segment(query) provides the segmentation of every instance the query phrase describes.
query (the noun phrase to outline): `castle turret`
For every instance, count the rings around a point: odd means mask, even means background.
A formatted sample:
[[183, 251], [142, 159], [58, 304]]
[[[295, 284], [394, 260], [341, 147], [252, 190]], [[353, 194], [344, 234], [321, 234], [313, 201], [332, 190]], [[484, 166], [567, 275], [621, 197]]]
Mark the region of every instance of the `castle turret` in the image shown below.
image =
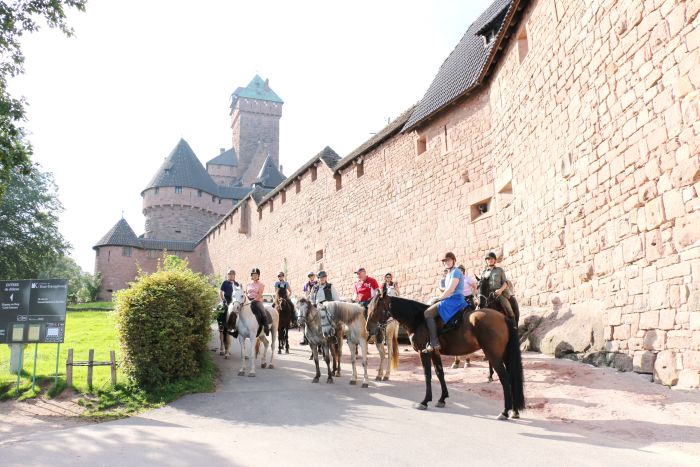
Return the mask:
[[238, 168], [236, 174], [243, 186], [249, 186], [255, 180], [264, 161], [269, 155], [275, 165], [279, 165], [279, 123], [282, 113], [283, 100], [269, 87], [269, 82], [256, 75], [246, 87], [236, 89], [231, 97], [232, 136], [233, 148], [238, 157]]

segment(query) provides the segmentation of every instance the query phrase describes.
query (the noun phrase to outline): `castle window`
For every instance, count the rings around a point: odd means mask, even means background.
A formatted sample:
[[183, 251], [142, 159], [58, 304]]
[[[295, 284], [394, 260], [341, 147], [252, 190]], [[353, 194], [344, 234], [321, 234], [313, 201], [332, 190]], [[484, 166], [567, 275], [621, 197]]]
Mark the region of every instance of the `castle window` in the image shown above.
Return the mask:
[[202, 197], [202, 190], [198, 190], [198, 197]]
[[177, 194], [181, 194], [182, 192], [182, 187], [180, 186], [176, 186], [175, 189], [175, 193]]
[[155, 190], [155, 194], [158, 194], [159, 192], [159, 187], [156, 187]]
[[221, 198], [218, 200], [218, 204], [221, 204], [222, 199]]
[[315, 181], [317, 178], [317, 167], [314, 165], [313, 165], [310, 170], [311, 176], [311, 181]]
[[300, 193], [301, 189], [301, 185], [300, 180], [298, 177], [295, 181], [295, 193]]
[[129, 257], [131, 257], [131, 247], [129, 246], [125, 246], [123, 247], [122, 248], [122, 256]]
[[177, 229], [175, 229], [175, 233], [181, 233], [181, 230]]
[[321, 249], [316, 251], [316, 261], [320, 261], [323, 259], [324, 253], [323, 249]]
[[95, 248], [96, 254], [96, 256], [99, 256], [100, 250], [99, 248]]
[[274, 210], [274, 202], [275, 201], [271, 200], [269, 202], [269, 210], [271, 214]]
[[416, 140], [416, 154], [419, 155], [423, 154], [427, 149], [427, 142], [425, 136], [421, 137]]
[[492, 198], [487, 198], [471, 205], [470, 208], [471, 221], [477, 220], [490, 214], [492, 206]]
[[362, 161], [360, 160], [356, 165], [356, 170], [357, 178], [359, 178], [363, 176], [364, 174], [364, 165]]
[[258, 209], [258, 216], [259, 214], [258, 219], [261, 220], [262, 220], [263, 215], [262, 210], [263, 209]]
[[342, 173], [339, 172], [339, 173], [334, 176], [336, 184], [335, 182], [335, 185], [336, 191], [339, 191], [342, 187]]
[[529, 50], [529, 48], [526, 25], [523, 25], [518, 35], [517, 40], [517, 47], [519, 59], [519, 63], [522, 63], [526, 56]]
[[212, 202], [215, 202], [215, 198], [216, 200], [215, 196], [212, 196]]
[[111, 254], [111, 250], [108, 250], [108, 255], [107, 262], [110, 262]]
[[286, 201], [286, 192], [287, 191], [283, 190], [281, 192], [281, 204], [284, 204]]

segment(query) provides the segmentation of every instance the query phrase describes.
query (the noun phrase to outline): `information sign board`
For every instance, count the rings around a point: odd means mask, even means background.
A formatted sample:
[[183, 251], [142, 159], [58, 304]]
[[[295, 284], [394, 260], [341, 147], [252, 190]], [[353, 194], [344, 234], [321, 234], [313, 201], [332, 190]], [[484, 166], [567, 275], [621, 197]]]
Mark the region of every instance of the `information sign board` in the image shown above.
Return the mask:
[[0, 281], [0, 343], [62, 343], [64, 339], [66, 310], [67, 280], [63, 279], [34, 279], [30, 280]]

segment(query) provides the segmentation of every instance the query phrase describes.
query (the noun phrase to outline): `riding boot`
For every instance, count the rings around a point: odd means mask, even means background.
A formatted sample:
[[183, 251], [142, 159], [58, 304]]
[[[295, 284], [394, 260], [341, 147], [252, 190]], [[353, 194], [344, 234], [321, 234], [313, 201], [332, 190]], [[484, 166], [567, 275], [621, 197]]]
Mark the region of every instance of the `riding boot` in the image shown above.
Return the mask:
[[426, 346], [425, 353], [440, 349], [440, 345], [439, 340], [437, 334], [437, 326], [435, 320], [435, 318], [431, 317], [426, 317], [425, 319], [427, 328], [428, 328], [430, 339], [428, 346]]

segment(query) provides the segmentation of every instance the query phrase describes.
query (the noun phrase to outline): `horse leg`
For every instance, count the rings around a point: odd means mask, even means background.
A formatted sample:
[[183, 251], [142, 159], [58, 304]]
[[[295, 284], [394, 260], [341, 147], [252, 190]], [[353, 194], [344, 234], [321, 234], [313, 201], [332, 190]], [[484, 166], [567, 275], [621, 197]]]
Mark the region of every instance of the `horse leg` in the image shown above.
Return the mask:
[[381, 381], [384, 373], [383, 368], [385, 364], [386, 359], [385, 354], [384, 344], [379, 342], [379, 339], [377, 339], [376, 346], [380, 357], [380, 361], [378, 370], [377, 374], [375, 378], [376, 381]]
[[[364, 373], [362, 388], [368, 388], [368, 365], [367, 361], [368, 347], [367, 341], [363, 338], [360, 338], [360, 343], [362, 354], [362, 361]], [[382, 351], [383, 349], [383, 343], [382, 345]]]
[[250, 377], [255, 377], [255, 371], [256, 361], [259, 343], [255, 337], [251, 337], [251, 340], [250, 344], [251, 348], [249, 358], [250, 369], [248, 375]]
[[498, 359], [499, 360], [489, 360], [498, 376], [502, 386], [504, 395], [504, 411], [497, 416], [497, 419], [502, 420], [508, 419], [509, 415], [509, 410], [513, 409], [512, 394], [512, 390], [510, 382], [510, 377], [502, 360]]
[[333, 383], [333, 377], [330, 364], [330, 356], [329, 354], [330, 352], [327, 345], [322, 346], [324, 360], [327, 366], [328, 375], [327, 379], [327, 383]]
[[421, 363], [423, 367], [425, 380], [426, 384], [426, 391], [424, 399], [419, 403], [415, 405], [415, 408], [422, 410], [427, 410], [427, 406], [428, 402], [432, 401], [431, 374], [431, 366], [430, 355], [425, 353], [420, 353]]
[[350, 352], [352, 369], [352, 376], [349, 384], [354, 385], [357, 383], [356, 359], [357, 344], [348, 341], [348, 344]]
[[231, 339], [231, 338], [226, 332], [223, 337], [224, 341], [224, 347], [225, 351], [224, 356], [225, 359], [229, 359], [231, 355], [230, 350], [232, 344]]
[[284, 335], [285, 343], [285, 353], [288, 354], [289, 354], [290, 345], [289, 344], [289, 329], [288, 327], [285, 331], [285, 337]]
[[226, 337], [226, 334], [222, 331], [220, 331], [219, 334], [220, 341], [219, 354], [221, 356], [225, 355], [226, 345], [225, 341]]
[[490, 361], [489, 363], [489, 369], [488, 382], [492, 382], [493, 380], [494, 369]]
[[460, 358], [459, 356], [455, 356], [453, 364], [451, 366], [452, 370], [453, 369], [459, 368], [460, 362], [461, 364]]
[[318, 350], [317, 346], [311, 345], [312, 353], [316, 369], [316, 373], [314, 379], [313, 377], [312, 383], [318, 383], [320, 378], [320, 370], [319, 361]]
[[[280, 354], [282, 353], [283, 343], [283, 337], [284, 329], [283, 329], [281, 330], [280, 331], [280, 338], [278, 344], [278, 352], [276, 353]], [[274, 349], [273, 347], [273, 351], [274, 353]]]
[[[272, 329], [271, 330], [271, 346], [270, 361], [267, 367], [269, 369], [274, 369], [274, 362], [273, 364], [274, 356], [274, 348], [276, 344], [276, 342], [278, 338], [278, 330], [274, 328]], [[267, 351], [267, 346], [266, 349]]]
[[431, 355], [432, 361], [435, 368], [435, 371], [440, 383], [441, 387], [441, 396], [439, 400], [436, 404], [436, 407], [440, 408], [445, 407], [445, 399], [449, 397], [447, 387], [444, 376], [444, 371], [441, 357], [439, 353], [433, 352]]
[[241, 335], [239, 333], [239, 338], [241, 357], [241, 367], [238, 373], [238, 376], [243, 376], [245, 375], [246, 365], [246, 359], [244, 358], [245, 338]]

